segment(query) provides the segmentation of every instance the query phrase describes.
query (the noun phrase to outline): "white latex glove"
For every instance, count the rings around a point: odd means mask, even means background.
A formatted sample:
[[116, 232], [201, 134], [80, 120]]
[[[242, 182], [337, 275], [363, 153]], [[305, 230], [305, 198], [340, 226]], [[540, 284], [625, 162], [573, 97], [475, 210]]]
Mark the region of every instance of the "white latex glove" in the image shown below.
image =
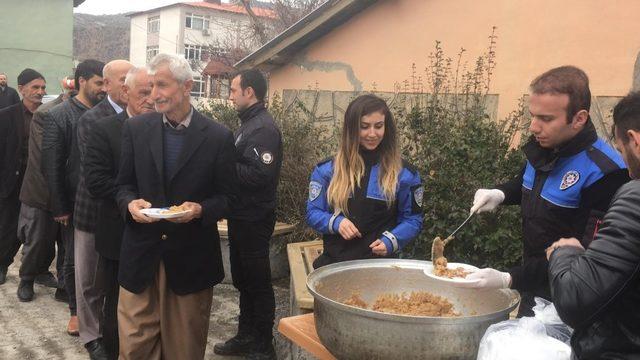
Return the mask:
[[490, 268], [483, 268], [485, 269], [480, 269], [466, 276], [465, 280], [479, 280], [473, 283], [457, 283], [454, 285], [461, 287], [488, 289], [495, 289], [510, 288], [511, 276], [508, 272], [503, 272]]
[[473, 204], [470, 210], [470, 213], [492, 212], [503, 202], [505, 198], [505, 194], [501, 190], [495, 189], [478, 189], [475, 194]]

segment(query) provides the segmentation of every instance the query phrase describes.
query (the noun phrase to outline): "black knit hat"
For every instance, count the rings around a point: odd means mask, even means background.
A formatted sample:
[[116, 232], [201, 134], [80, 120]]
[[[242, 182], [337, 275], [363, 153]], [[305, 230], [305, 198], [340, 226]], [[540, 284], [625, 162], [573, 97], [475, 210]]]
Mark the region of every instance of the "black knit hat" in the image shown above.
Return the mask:
[[42, 79], [46, 81], [44, 77], [38, 72], [37, 71], [30, 68], [27, 68], [22, 71], [18, 76], [18, 85], [25, 85], [32, 81], [36, 79]]

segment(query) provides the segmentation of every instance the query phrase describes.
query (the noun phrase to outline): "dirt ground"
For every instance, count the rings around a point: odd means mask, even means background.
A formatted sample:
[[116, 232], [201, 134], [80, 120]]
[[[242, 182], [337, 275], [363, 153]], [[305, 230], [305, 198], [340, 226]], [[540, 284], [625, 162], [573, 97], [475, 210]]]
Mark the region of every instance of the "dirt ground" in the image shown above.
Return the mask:
[[[48, 288], [36, 284], [34, 301], [26, 303], [19, 302], [16, 295], [19, 279], [18, 274], [20, 255], [18, 255], [15, 262], [10, 266], [6, 284], [0, 286], [0, 360], [40, 360], [65, 360], [88, 359], [87, 353], [76, 337], [68, 336], [65, 331], [68, 320], [69, 313], [67, 304], [55, 301], [53, 297], [55, 289]], [[238, 293], [230, 284], [220, 284], [215, 287], [211, 312], [209, 333], [205, 359], [236, 359], [231, 357], [213, 355], [213, 345], [234, 335], [237, 327]], [[274, 282], [277, 306], [276, 323], [281, 316], [289, 314], [289, 279], [285, 278]], [[289, 342], [274, 331], [276, 338], [276, 347], [279, 359], [286, 359], [289, 355]], [[51, 271], [55, 273], [53, 266]]]

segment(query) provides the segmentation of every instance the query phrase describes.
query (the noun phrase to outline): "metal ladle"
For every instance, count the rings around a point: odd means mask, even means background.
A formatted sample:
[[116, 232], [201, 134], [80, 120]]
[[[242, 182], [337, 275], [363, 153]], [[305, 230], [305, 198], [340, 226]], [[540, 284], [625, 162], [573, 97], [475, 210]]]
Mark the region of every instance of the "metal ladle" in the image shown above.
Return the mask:
[[[453, 239], [455, 234], [471, 219], [475, 212], [471, 212], [467, 218], [446, 238], [442, 240], [437, 236], [432, 243], [432, 250], [431, 248], [432, 262], [434, 262], [439, 257], [443, 256], [444, 251], [444, 247]], [[435, 267], [435, 262], [434, 265]]]

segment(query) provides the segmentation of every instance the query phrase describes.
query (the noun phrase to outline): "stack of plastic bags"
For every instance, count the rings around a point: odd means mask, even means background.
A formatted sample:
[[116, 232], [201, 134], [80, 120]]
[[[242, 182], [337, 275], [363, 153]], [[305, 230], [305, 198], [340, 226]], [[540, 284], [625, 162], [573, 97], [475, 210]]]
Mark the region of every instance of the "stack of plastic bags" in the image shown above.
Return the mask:
[[477, 360], [510, 360], [514, 359], [525, 360], [536, 360], [540, 359], [551, 360], [569, 360], [571, 356], [571, 349], [569, 343], [573, 330], [562, 322], [557, 313], [553, 304], [541, 298], [535, 298], [536, 305], [533, 309], [535, 317], [525, 317], [515, 320], [508, 320], [490, 326], [481, 340]]

